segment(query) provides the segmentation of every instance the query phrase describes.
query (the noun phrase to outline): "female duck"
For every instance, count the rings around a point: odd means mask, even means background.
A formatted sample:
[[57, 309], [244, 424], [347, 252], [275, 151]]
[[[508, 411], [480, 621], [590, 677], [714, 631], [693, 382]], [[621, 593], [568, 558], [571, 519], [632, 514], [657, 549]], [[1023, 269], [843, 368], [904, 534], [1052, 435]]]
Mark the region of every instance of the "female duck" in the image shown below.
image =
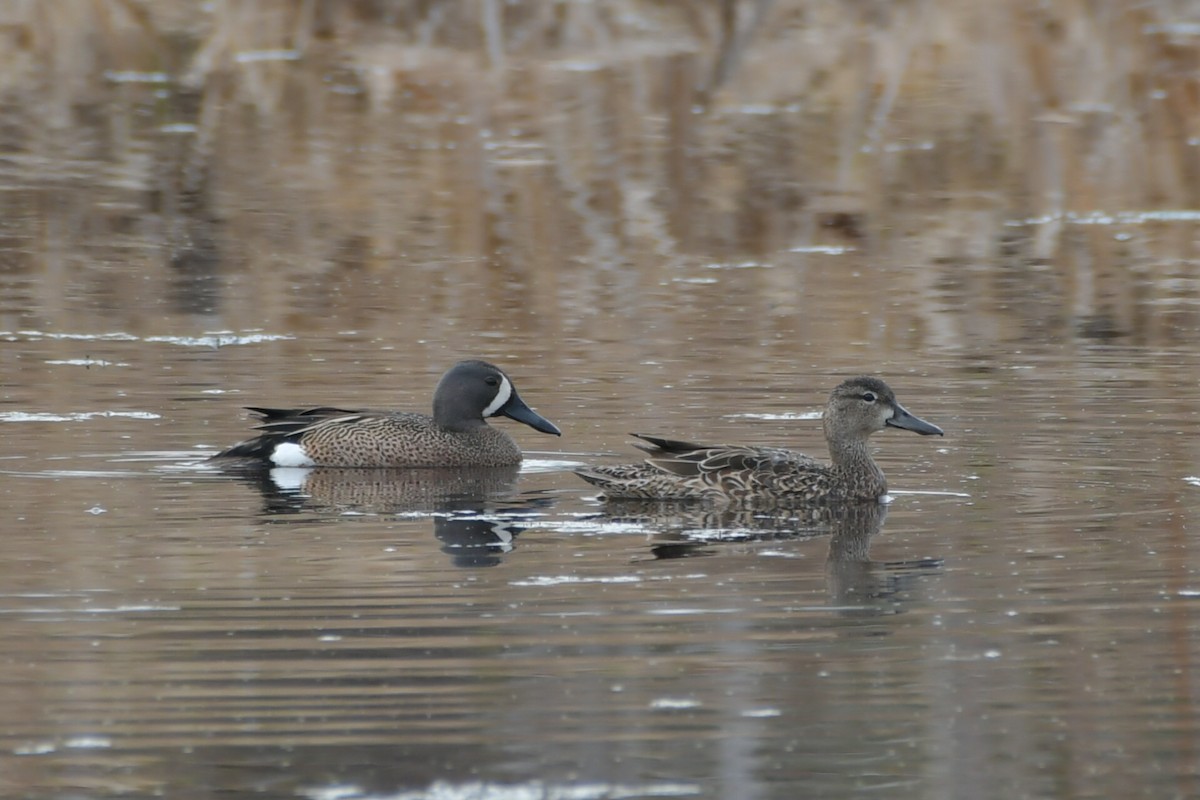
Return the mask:
[[803, 506], [822, 503], [881, 499], [888, 491], [885, 476], [871, 456], [867, 438], [886, 427], [902, 428], [923, 435], [943, 435], [942, 429], [911, 414], [897, 402], [891, 387], [876, 377], [862, 376], [848, 379], [833, 390], [823, 416], [823, 426], [832, 461], [828, 467], [801, 453], [784, 449], [751, 446], [705, 445], [633, 434], [649, 444], [634, 444], [651, 455], [641, 464], [584, 468], [576, 471], [581, 478], [601, 488], [607, 498], [669, 501], [702, 499], [737, 503]]
[[495, 365], [479, 360], [460, 361], [442, 376], [433, 396], [433, 416], [410, 412], [356, 411], [327, 407], [303, 409], [249, 408], [261, 416], [260, 435], [226, 449], [213, 458], [237, 458], [256, 461], [267, 466], [390, 467], [489, 467], [517, 465], [523, 460], [521, 450], [508, 434], [487, 424], [486, 417], [506, 416], [547, 434], [561, 435], [559, 428], [524, 404], [508, 376]]

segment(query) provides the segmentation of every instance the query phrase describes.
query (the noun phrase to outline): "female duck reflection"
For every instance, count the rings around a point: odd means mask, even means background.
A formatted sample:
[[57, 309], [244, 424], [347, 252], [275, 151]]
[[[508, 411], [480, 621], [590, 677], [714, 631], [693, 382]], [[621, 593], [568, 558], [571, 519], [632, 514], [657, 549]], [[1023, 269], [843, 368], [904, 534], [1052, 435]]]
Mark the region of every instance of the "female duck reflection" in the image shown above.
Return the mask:
[[[609, 504], [609, 518], [639, 524], [663, 534], [651, 544], [651, 553], [657, 560], [716, 555], [720, 544], [759, 541], [809, 539], [830, 533], [825, 569], [830, 603], [844, 611], [854, 610], [872, 615], [900, 612], [899, 602], [918, 576], [936, 573], [944, 563], [940, 557], [881, 562], [872, 560], [870, 550], [872, 542], [882, 529], [890, 506], [876, 502], [863, 502], [768, 513], [746, 509], [731, 508], [715, 509], [683, 505], [625, 501], [619, 505]], [[625, 513], [612, 514], [619, 509]]]

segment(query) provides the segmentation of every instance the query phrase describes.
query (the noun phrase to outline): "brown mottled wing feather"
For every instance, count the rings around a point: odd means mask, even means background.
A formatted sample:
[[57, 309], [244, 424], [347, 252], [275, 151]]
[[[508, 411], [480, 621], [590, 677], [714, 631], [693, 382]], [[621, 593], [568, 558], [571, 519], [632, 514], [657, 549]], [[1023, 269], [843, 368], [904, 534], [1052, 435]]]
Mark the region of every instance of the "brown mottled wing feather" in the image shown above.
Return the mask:
[[635, 444], [650, 455], [644, 463], [615, 466], [601, 466], [577, 470], [578, 476], [602, 489], [609, 498], [691, 499], [720, 498], [750, 502], [760, 493], [773, 502], [781, 500], [805, 500], [826, 489], [830, 479], [829, 468], [809, 456], [794, 451], [778, 448], [725, 445], [706, 445], [634, 434], [648, 444]]
[[718, 445], [669, 455], [650, 457], [646, 462], [662, 470], [683, 477], [699, 477], [710, 483], [718, 482], [722, 473], [780, 473], [818, 468], [818, 462], [803, 454], [784, 449], [741, 446]]
[[811, 457], [787, 449], [726, 445], [705, 445], [638, 434], [633, 434], [648, 444], [634, 443], [650, 455], [644, 463], [614, 467], [601, 467], [580, 471], [580, 476], [612, 493], [648, 496], [704, 496], [714, 491], [741, 493], [757, 486], [774, 486], [780, 477], [809, 473], [811, 480], [826, 469]]
[[362, 412], [331, 407], [316, 407], [304, 409], [285, 409], [258, 407], [247, 407], [248, 410], [260, 416], [260, 424], [254, 428], [283, 436], [292, 433], [296, 433], [320, 423], [343, 417], [356, 417]]

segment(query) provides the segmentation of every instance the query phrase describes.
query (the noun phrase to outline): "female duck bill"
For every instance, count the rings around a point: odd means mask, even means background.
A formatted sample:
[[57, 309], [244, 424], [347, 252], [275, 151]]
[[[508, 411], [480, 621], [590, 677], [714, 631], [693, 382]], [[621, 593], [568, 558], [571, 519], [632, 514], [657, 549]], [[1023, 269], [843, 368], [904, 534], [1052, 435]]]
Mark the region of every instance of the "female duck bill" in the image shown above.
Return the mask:
[[923, 435], [936, 435], [943, 436], [944, 432], [941, 428], [910, 413], [900, 403], [894, 403], [895, 413], [886, 421], [886, 425], [911, 431]]

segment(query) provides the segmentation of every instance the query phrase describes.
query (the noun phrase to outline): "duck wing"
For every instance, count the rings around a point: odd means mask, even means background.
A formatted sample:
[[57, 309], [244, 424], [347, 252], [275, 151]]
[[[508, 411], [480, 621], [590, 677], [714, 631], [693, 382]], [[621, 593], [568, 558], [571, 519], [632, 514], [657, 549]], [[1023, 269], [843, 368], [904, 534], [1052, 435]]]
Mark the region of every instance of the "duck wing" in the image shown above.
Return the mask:
[[752, 474], [759, 473], [781, 474], [823, 469], [818, 461], [804, 454], [786, 449], [736, 445], [705, 445], [632, 433], [650, 445], [634, 444], [651, 455], [647, 463], [663, 471], [685, 478], [699, 478], [707, 482], [718, 482], [721, 476], [736, 473]]
[[255, 428], [281, 437], [306, 430], [316, 425], [338, 419], [359, 418], [364, 412], [323, 406], [300, 409], [288, 409], [257, 407], [247, 407], [248, 410], [260, 416], [259, 424]]

